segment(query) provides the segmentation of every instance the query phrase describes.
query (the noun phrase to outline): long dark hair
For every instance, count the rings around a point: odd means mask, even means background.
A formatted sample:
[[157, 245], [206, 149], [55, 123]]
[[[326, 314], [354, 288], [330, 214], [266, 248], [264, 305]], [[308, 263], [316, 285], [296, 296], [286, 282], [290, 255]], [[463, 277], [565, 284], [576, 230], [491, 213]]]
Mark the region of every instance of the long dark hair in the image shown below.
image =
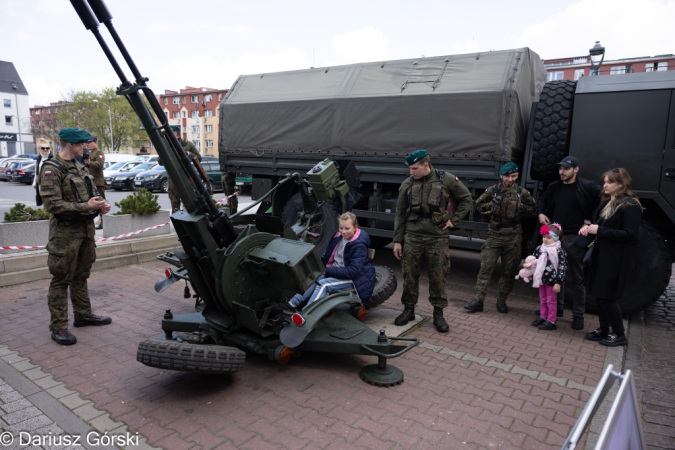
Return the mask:
[[[609, 201], [602, 210], [600, 216], [605, 219], [609, 218], [615, 213], [617, 209], [628, 204], [636, 204], [643, 208], [637, 196], [630, 190], [632, 179], [625, 168], [615, 168], [604, 173], [601, 178], [603, 185], [605, 181], [619, 184], [619, 189], [613, 197], [602, 192], [601, 201]], [[625, 201], [625, 197], [629, 197], [629, 201]]]

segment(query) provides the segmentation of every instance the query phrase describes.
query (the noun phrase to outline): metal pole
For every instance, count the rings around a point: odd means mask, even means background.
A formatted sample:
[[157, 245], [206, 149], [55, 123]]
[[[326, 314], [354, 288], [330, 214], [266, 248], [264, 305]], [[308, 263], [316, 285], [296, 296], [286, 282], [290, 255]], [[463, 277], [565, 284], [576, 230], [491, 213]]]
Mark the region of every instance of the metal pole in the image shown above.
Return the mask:
[[22, 139], [21, 127], [19, 115], [18, 97], [15, 91], [15, 102], [17, 111], [17, 115], [15, 117], [17, 118], [18, 126], [18, 131], [19, 137], [18, 137], [20, 144], [21, 150], [20, 154], [24, 154], [25, 152], [25, 148]]
[[109, 129], [110, 133], [111, 149], [111, 153], [114, 153], [113, 131], [112, 127], [111, 112], [111, 107], [107, 104], [99, 100], [94, 99], [93, 102], [100, 103], [107, 107], [109, 110]]

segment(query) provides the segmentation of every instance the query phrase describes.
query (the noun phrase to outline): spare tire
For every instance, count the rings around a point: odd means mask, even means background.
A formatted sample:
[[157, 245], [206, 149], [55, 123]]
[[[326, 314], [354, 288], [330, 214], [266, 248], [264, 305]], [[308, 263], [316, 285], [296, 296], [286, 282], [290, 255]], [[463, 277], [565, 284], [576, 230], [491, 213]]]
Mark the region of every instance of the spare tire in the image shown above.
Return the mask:
[[569, 140], [576, 81], [568, 80], [546, 82], [541, 93], [537, 107], [531, 145], [532, 156], [531, 173], [534, 179], [546, 182], [551, 182], [558, 179], [558, 169], [557, 165], [569, 152]]
[[146, 340], [139, 343], [137, 354], [137, 360], [147, 366], [164, 369], [201, 373], [220, 374], [237, 372], [243, 369], [245, 360], [245, 352], [237, 348], [217, 345], [201, 345], [175, 341], [159, 340]]
[[[635, 255], [634, 270], [627, 283], [623, 297], [619, 302], [622, 313], [627, 314], [643, 310], [648, 307], [661, 297], [669, 283], [672, 272], [672, 262], [668, 247], [665, 241], [654, 227], [643, 221], [638, 232]], [[586, 301], [586, 311], [597, 315], [597, 304], [594, 296], [588, 295]]]
[[366, 309], [370, 309], [381, 304], [393, 295], [397, 288], [397, 280], [393, 270], [391, 268], [384, 266], [374, 266], [376, 273], [376, 284], [371, 298], [362, 303]]
[[[310, 230], [311, 232], [319, 235], [318, 239], [315, 245], [321, 256], [328, 246], [330, 240], [338, 230], [338, 221], [339, 213], [337, 208], [333, 202], [325, 202], [322, 207], [322, 216], [315, 222]], [[296, 223], [298, 215], [303, 209], [302, 199], [299, 192], [290, 198], [283, 208], [281, 216], [281, 221], [290, 226]]]

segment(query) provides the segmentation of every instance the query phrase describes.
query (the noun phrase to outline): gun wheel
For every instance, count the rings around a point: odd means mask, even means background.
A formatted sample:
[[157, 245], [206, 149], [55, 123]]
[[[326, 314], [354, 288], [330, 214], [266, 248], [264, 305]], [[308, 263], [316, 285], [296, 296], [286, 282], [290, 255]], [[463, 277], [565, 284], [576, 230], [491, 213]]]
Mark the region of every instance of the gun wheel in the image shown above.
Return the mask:
[[378, 364], [373, 364], [364, 367], [360, 373], [360, 378], [367, 383], [380, 387], [388, 387], [401, 384], [404, 380], [404, 375], [402, 371], [395, 366], [387, 365], [382, 367]]
[[245, 360], [245, 352], [237, 348], [217, 345], [201, 345], [175, 341], [159, 340], [146, 340], [139, 343], [136, 360], [150, 367], [173, 370], [202, 373], [217, 374], [234, 373], [243, 369]]
[[374, 266], [376, 274], [376, 284], [371, 298], [364, 302], [363, 303], [366, 309], [370, 309], [380, 305], [394, 294], [397, 288], [397, 280], [394, 271], [390, 267], [384, 266], [378, 266]]

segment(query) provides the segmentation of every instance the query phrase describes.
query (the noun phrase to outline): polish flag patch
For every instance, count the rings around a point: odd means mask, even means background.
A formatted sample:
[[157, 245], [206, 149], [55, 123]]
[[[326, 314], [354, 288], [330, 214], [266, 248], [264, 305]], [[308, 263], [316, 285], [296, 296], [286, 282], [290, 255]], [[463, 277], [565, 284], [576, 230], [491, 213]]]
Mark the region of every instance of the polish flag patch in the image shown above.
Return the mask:
[[44, 174], [46, 175], [50, 175], [53, 173], [49, 170], [45, 170]]
[[102, 159], [104, 156], [101, 154], [99, 154], [99, 158]]

